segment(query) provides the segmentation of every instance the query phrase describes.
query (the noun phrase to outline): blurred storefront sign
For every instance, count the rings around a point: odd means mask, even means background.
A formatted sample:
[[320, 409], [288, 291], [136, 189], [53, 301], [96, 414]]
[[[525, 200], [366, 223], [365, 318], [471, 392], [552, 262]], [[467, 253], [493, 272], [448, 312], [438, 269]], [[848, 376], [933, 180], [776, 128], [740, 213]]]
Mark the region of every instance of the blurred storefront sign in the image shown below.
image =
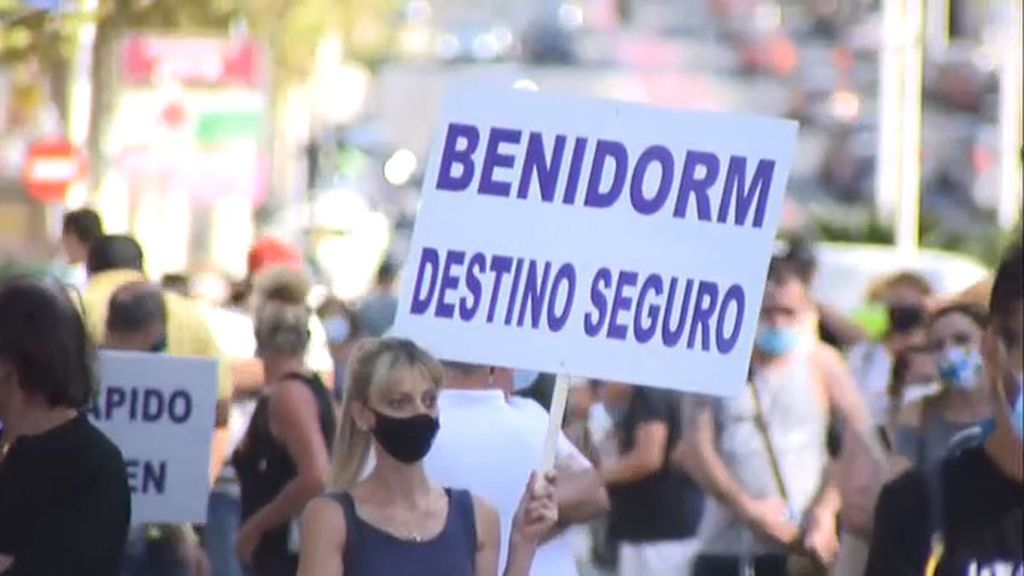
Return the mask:
[[123, 41], [121, 57], [121, 76], [123, 84], [136, 86], [157, 85], [168, 82], [190, 87], [243, 86], [262, 89], [266, 81], [265, 59], [256, 41], [245, 39], [203, 38], [150, 36], [132, 36]]
[[199, 263], [235, 272], [233, 264], [244, 261], [245, 250], [253, 234], [252, 213], [267, 197], [269, 166], [268, 126], [269, 118], [265, 52], [257, 41], [241, 38], [136, 35], [126, 38], [121, 45], [120, 89], [114, 119], [108, 135], [106, 155], [124, 190], [115, 197], [131, 205], [126, 216], [149, 257], [151, 271], [178, 271]]

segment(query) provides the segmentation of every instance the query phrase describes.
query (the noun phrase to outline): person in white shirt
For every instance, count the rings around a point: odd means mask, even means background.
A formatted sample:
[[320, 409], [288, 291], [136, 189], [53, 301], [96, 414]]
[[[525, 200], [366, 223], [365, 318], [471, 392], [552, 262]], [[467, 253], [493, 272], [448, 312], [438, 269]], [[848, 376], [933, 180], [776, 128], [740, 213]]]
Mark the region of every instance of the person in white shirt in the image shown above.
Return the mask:
[[[546, 411], [530, 399], [509, 400], [512, 383], [511, 371], [445, 361], [446, 379], [439, 400], [443, 423], [425, 463], [428, 476], [437, 483], [470, 490], [495, 506], [500, 514], [503, 546], [507, 546], [512, 520], [519, 503], [523, 485], [541, 462], [548, 420]], [[599, 476], [589, 463], [563, 435], [559, 443], [556, 466], [560, 532], [554, 534], [537, 552], [531, 573], [535, 576], [571, 576], [577, 574], [571, 539], [563, 532], [566, 527], [596, 518], [608, 511], [608, 497]]]

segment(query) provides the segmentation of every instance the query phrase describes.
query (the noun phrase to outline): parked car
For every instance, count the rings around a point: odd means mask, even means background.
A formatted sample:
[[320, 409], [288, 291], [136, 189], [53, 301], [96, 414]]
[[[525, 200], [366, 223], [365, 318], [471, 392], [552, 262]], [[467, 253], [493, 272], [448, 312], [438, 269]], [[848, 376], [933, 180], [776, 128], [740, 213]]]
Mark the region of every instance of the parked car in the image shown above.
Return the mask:
[[574, 2], [561, 2], [555, 12], [542, 12], [529, 22], [522, 33], [521, 50], [523, 61], [535, 64], [554, 64], [569, 65], [578, 61], [577, 36], [582, 26], [584, 13], [580, 5]]
[[515, 53], [517, 43], [512, 30], [505, 25], [481, 20], [465, 20], [436, 31], [434, 35], [433, 47], [435, 59], [445, 63], [456, 63], [495, 62], [510, 59]]
[[720, 19], [719, 26], [730, 40], [741, 72], [745, 74], [764, 74], [780, 77], [788, 77], [796, 71], [799, 63], [799, 51], [789, 31], [783, 26], [781, 6], [773, 0], [759, 0], [742, 6], [736, 14]]
[[953, 43], [943, 52], [926, 60], [924, 73], [925, 89], [926, 95], [955, 109], [968, 112], [982, 112], [993, 109], [998, 96], [999, 74], [995, 52], [986, 45], [967, 42]]
[[873, 121], [863, 120], [855, 123], [835, 126], [830, 130], [819, 174], [820, 183], [833, 196], [842, 201], [849, 202], [863, 202], [872, 200], [875, 183], [877, 147], [877, 127]]
[[849, 124], [858, 120], [862, 113], [862, 100], [855, 74], [853, 59], [845, 51], [837, 49], [830, 52], [826, 58], [813, 61], [803, 60], [795, 77], [788, 107], [788, 116], [798, 120], [805, 125], [825, 127], [835, 124]]

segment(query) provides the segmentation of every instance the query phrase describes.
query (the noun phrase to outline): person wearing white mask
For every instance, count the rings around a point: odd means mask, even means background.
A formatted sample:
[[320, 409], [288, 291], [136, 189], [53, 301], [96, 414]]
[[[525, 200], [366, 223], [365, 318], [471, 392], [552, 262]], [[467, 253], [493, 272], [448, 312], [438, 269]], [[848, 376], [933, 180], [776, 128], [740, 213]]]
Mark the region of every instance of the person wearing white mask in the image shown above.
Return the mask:
[[866, 574], [946, 576], [972, 574], [1021, 574], [1024, 570], [1024, 377], [1024, 253], [1019, 243], [1007, 252], [996, 274], [990, 298], [989, 321], [982, 336], [981, 353], [984, 367], [982, 385], [992, 404], [994, 427], [981, 442], [933, 466], [908, 472], [886, 486], [880, 495]]
[[965, 304], [954, 304], [936, 311], [928, 324], [929, 347], [937, 367], [942, 389], [938, 394], [904, 407], [899, 419], [894, 440], [896, 451], [917, 466], [927, 466], [939, 461], [946, 455], [951, 440], [963, 431], [976, 427], [991, 416], [991, 402], [985, 388], [981, 347], [986, 319], [984, 310]]

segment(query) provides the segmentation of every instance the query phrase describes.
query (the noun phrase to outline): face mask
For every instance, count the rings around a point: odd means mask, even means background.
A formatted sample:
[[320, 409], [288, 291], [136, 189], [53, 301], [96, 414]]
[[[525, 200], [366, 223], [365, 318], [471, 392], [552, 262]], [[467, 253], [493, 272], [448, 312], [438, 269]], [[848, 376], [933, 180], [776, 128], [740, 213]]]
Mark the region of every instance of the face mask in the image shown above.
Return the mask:
[[983, 366], [983, 361], [978, 350], [962, 347], [957, 347], [944, 352], [938, 361], [939, 374], [944, 384], [954, 389], [963, 390], [971, 390], [978, 386], [981, 382]]
[[[1024, 373], [1018, 374], [1014, 374], [1013, 370], [1007, 367], [1004, 373], [1006, 375], [1001, 383], [1001, 397], [1009, 409], [1010, 424], [1015, 435], [1019, 439], [1024, 440]], [[1006, 384], [1015, 379], [1017, 386], [1017, 394], [1015, 399], [1011, 402], [1009, 391]], [[1009, 358], [1008, 346], [1004, 343], [999, 343], [1004, 358]]]
[[407, 464], [411, 464], [421, 461], [427, 454], [439, 429], [439, 420], [428, 414], [418, 414], [410, 417], [402, 418], [391, 417], [375, 411], [376, 423], [372, 433], [374, 437], [383, 450], [397, 461]]
[[340, 344], [347, 340], [351, 332], [351, 325], [349, 321], [346, 317], [339, 315], [331, 316], [322, 321], [329, 342], [333, 344]]
[[800, 342], [801, 334], [800, 328], [779, 328], [763, 327], [757, 332], [755, 344], [758, 350], [771, 357], [779, 357], [784, 356], [796, 349]]
[[941, 383], [935, 380], [926, 382], [909, 383], [904, 386], [902, 397], [902, 403], [911, 404], [942, 392], [943, 387]]
[[888, 307], [887, 313], [890, 331], [894, 333], [906, 333], [920, 326], [924, 323], [926, 317], [924, 311], [921, 307], [913, 305], [896, 305]]
[[538, 371], [514, 370], [512, 374], [513, 378], [513, 391], [518, 392], [527, 389], [536, 381], [540, 374]]

